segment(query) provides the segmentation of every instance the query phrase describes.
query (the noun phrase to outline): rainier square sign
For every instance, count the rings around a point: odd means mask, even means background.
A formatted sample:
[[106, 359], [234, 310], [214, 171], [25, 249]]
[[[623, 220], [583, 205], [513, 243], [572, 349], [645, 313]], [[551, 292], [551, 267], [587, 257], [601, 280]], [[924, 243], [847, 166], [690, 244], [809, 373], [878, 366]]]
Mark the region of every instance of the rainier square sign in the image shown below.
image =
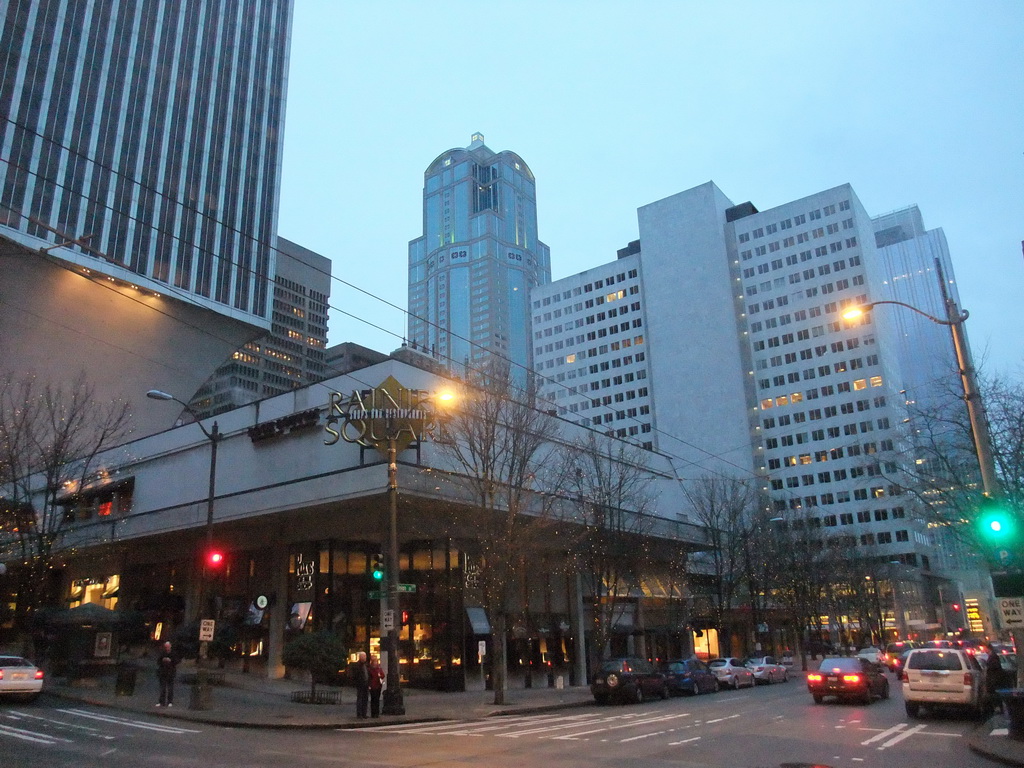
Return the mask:
[[433, 427], [430, 411], [425, 407], [430, 397], [428, 391], [404, 388], [394, 377], [390, 376], [374, 389], [354, 391], [348, 397], [339, 392], [330, 392], [327, 418], [324, 429], [327, 434], [324, 445], [334, 445], [340, 440], [378, 449], [387, 458], [389, 442], [394, 441], [396, 449], [400, 451], [423, 438]]

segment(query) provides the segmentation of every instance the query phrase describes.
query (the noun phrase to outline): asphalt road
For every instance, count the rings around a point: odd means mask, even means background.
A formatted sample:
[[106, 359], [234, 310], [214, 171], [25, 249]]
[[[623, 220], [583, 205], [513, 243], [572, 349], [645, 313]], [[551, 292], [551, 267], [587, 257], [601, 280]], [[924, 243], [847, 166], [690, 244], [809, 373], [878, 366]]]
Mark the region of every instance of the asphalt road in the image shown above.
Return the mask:
[[966, 735], [977, 725], [973, 720], [950, 717], [908, 720], [896, 684], [891, 698], [868, 706], [831, 703], [814, 705], [801, 682], [783, 684], [626, 706], [586, 707], [534, 715], [400, 725], [356, 730], [272, 730], [234, 729], [124, 713], [117, 710], [71, 704], [44, 695], [36, 704], [0, 704], [0, 765], [11, 768], [50, 768], [57, 765], [95, 768], [305, 768], [323, 766], [526, 768], [533, 766], [587, 767], [772, 768], [789, 763], [840, 768], [983, 768], [993, 764], [967, 750]]

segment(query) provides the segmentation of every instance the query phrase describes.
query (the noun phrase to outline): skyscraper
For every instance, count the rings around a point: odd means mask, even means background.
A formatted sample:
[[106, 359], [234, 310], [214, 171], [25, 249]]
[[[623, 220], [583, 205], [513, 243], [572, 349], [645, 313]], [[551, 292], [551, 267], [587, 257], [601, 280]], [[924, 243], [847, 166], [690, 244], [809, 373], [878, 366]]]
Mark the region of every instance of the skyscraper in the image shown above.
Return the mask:
[[269, 304], [275, 271], [275, 242], [292, 0], [256, 0], [244, 4], [205, 0], [171, 3], [148, 0], [13, 0], [5, 5], [0, 40], [0, 235], [19, 257], [7, 260], [0, 304], [6, 337], [2, 350], [18, 369], [59, 377], [47, 364], [84, 368], [105, 393], [120, 397], [158, 385], [186, 399], [231, 351], [270, 328]]
[[409, 243], [409, 346], [433, 356], [459, 373], [476, 366], [490, 356], [511, 360], [516, 377], [523, 377], [532, 364], [529, 294], [532, 288], [550, 282], [549, 248], [538, 240], [535, 178], [527, 164], [512, 151], [494, 152], [484, 144], [484, 135], [476, 133], [467, 149], [451, 149], [438, 156], [425, 171], [422, 236]]
[[639, 208], [639, 240], [620, 252], [618, 260], [533, 290], [535, 368], [544, 376], [540, 394], [560, 415], [670, 455], [683, 481], [720, 476], [759, 481], [776, 518], [811, 524], [836, 550], [929, 576], [901, 597], [900, 630], [928, 618], [926, 607], [945, 586], [930, 575], [937, 564], [935, 538], [915, 512], [915, 498], [901, 485], [914, 458], [914, 435], [907, 429], [908, 399], [924, 400], [941, 393], [955, 372], [948, 330], [899, 307], [879, 307], [856, 325], [842, 319], [843, 308], [883, 300], [902, 300], [940, 318], [945, 316], [943, 291], [956, 298], [952, 267], [941, 230], [925, 230], [916, 207], [872, 219], [847, 184], [763, 211], [748, 203], [734, 204], [711, 182]]

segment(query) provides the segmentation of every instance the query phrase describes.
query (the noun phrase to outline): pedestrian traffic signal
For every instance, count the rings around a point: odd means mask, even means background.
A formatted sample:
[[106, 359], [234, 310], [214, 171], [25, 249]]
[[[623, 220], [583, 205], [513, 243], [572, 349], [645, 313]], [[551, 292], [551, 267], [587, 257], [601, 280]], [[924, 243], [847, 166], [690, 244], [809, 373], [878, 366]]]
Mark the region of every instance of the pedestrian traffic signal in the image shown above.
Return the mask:
[[377, 581], [380, 581], [384, 579], [385, 571], [383, 554], [378, 553], [373, 556], [373, 561], [371, 571], [372, 578]]

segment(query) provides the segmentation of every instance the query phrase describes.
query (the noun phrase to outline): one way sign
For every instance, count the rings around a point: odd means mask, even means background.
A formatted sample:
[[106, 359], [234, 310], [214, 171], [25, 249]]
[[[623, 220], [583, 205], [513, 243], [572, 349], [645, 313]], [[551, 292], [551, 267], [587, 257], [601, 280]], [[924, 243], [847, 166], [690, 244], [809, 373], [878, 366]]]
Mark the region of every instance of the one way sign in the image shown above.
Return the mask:
[[997, 599], [1001, 613], [1004, 626], [1010, 629], [1024, 627], [1024, 597], [1005, 597]]

